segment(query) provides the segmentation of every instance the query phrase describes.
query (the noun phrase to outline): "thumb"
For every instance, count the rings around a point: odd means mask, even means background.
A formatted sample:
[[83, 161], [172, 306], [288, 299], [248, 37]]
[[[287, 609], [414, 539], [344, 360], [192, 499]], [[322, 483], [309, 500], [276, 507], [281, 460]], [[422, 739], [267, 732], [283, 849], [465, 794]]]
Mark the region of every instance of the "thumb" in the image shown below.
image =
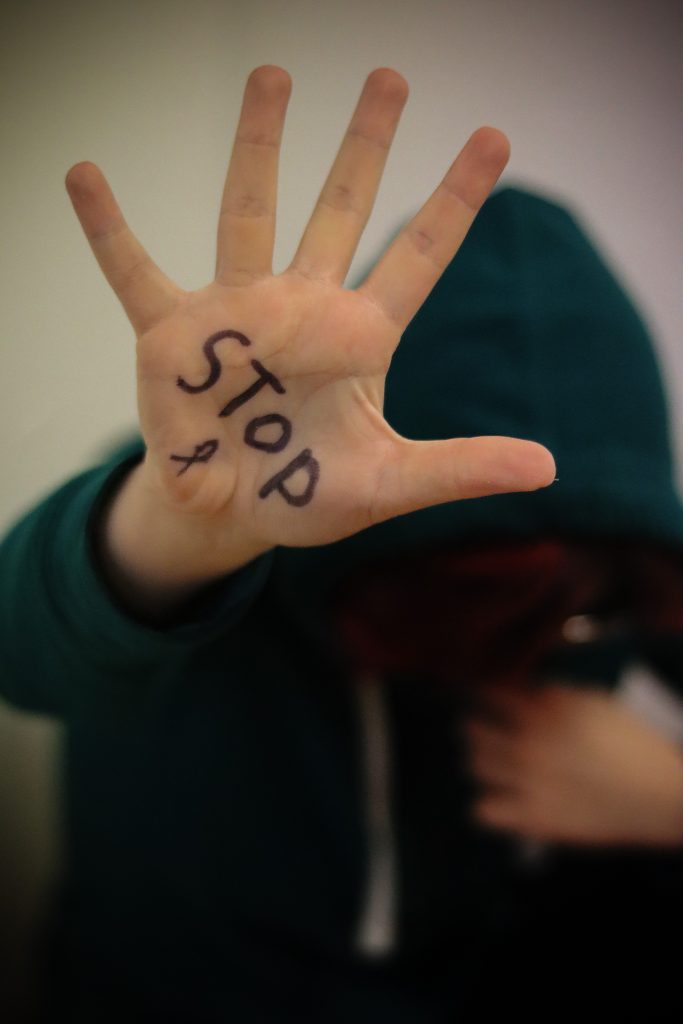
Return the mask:
[[547, 486], [555, 480], [556, 471], [553, 456], [546, 448], [536, 442], [506, 437], [487, 436], [424, 442], [401, 439], [394, 458], [384, 469], [382, 483], [382, 509], [378, 520], [447, 502], [509, 492], [532, 491]]

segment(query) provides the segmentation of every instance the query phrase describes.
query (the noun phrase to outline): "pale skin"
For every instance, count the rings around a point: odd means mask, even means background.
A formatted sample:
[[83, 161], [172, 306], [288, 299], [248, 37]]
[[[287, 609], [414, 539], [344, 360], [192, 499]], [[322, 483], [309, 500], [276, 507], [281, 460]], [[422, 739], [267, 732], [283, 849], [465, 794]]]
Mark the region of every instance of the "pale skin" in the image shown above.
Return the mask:
[[483, 790], [474, 807], [474, 817], [480, 824], [527, 839], [576, 846], [675, 848], [683, 847], [683, 755], [677, 745], [634, 714], [612, 695], [597, 688], [578, 690], [555, 681], [545, 686], [516, 691], [491, 688], [481, 693], [482, 709], [465, 724], [472, 774]]
[[[147, 453], [116, 494], [103, 524], [102, 544], [109, 581], [131, 609], [157, 621], [204, 584], [230, 573], [276, 545], [303, 546], [332, 542], [385, 519], [437, 503], [512, 491], [534, 490], [552, 483], [556, 471], [551, 453], [532, 441], [492, 436], [419, 443], [395, 434], [382, 416], [384, 382], [391, 357], [404, 330], [454, 255], [509, 158], [508, 139], [494, 128], [480, 128], [468, 140], [429, 199], [391, 245], [356, 291], [342, 286], [373, 203], [408, 89], [400, 73], [383, 67], [369, 74], [337, 155], [291, 264], [279, 276], [272, 273], [278, 158], [291, 81], [284, 69], [265, 65], [252, 71], [247, 83], [220, 209], [215, 280], [195, 292], [185, 291], [163, 273], [132, 234], [101, 171], [88, 161], [72, 167], [65, 180], [73, 205], [101, 269], [122, 304], [137, 337], [138, 408]], [[312, 452], [321, 470], [314, 494], [305, 506], [291, 507], [278, 492], [258, 496], [268, 479], [304, 448]], [[245, 427], [253, 417], [275, 414], [286, 418], [293, 431], [287, 452], [277, 455], [245, 445]], [[180, 389], [177, 378], [197, 384], [207, 378], [206, 340], [219, 331], [240, 331], [251, 347], [226, 339], [215, 347], [223, 368], [218, 382], [200, 394]], [[265, 387], [233, 415], [219, 419], [221, 408], [255, 381], [254, 358], [282, 383], [284, 395]], [[189, 455], [211, 438], [219, 445], [207, 461], [181, 464], [172, 455]], [[304, 488], [303, 470], [289, 482], [293, 491]]]

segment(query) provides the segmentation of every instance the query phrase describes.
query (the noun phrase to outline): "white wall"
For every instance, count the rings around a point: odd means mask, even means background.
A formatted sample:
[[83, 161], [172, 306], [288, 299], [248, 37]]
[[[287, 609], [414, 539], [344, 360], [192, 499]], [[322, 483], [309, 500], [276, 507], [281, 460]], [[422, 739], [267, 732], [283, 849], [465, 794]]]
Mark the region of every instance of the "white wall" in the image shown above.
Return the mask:
[[[259, 63], [278, 63], [291, 71], [294, 86], [283, 147], [277, 263], [281, 268], [292, 254], [367, 72], [376, 66], [393, 65], [407, 77], [413, 91], [390, 159], [381, 194], [355, 263], [361, 268], [389, 234], [430, 192], [470, 131], [483, 122], [505, 129], [514, 147], [507, 179], [538, 186], [573, 203], [584, 215], [644, 310], [658, 339], [674, 395], [683, 395], [681, 252], [683, 247], [681, 5], [671, 0], [346, 0], [337, 4], [318, 0], [129, 0], [27, 3], [2, 13], [1, 340], [3, 356], [0, 403], [0, 526], [98, 453], [104, 444], [135, 422], [133, 334], [86, 245], [63, 188], [64, 172], [79, 159], [94, 159], [106, 172], [133, 229], [167, 272], [186, 287], [201, 286], [211, 275], [217, 207], [245, 77]], [[34, 797], [4, 803], [2, 833], [14, 859], [7, 875], [37, 886], [46, 876], [46, 858], [28, 852], [52, 848], [54, 832], [47, 819], [35, 821]], [[46, 734], [15, 717], [10, 728], [23, 744], [24, 792], [37, 793], [45, 776]], [[683, 437], [682, 415], [676, 412], [676, 436]]]

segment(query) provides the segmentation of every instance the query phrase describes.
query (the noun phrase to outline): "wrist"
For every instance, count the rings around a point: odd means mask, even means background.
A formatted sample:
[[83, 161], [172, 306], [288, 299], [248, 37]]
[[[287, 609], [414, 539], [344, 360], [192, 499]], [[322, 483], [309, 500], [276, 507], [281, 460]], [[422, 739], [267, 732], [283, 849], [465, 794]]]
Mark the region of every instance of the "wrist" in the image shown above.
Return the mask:
[[267, 547], [248, 537], [227, 515], [212, 519], [178, 509], [157, 486], [144, 460], [135, 466], [125, 477], [103, 510], [98, 529], [98, 550], [102, 568], [109, 584], [119, 599], [133, 611], [152, 618], [160, 617], [205, 585], [236, 571], [265, 552]]

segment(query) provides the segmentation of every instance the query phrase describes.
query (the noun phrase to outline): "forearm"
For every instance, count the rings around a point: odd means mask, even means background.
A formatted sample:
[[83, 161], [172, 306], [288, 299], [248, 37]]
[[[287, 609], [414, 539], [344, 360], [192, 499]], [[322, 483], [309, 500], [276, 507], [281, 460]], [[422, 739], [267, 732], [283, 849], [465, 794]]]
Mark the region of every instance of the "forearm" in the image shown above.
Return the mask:
[[183, 513], [170, 506], [151, 482], [145, 463], [141, 462], [129, 472], [101, 511], [96, 536], [96, 545], [100, 568], [109, 587], [120, 602], [133, 613], [151, 622], [161, 622], [208, 584], [239, 569], [262, 554], [266, 549], [247, 539], [244, 532], [227, 520], [208, 521], [190, 513]]

